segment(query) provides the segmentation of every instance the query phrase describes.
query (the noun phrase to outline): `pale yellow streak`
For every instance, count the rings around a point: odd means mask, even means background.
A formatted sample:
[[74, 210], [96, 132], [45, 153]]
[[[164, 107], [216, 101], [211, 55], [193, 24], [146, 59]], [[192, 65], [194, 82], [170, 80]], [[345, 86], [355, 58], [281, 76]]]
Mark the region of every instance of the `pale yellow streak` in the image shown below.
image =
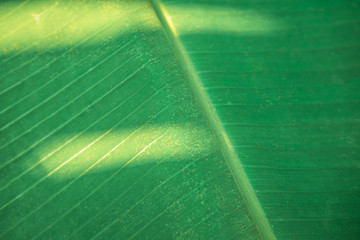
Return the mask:
[[[104, 30], [81, 45], [91, 45], [105, 40], [114, 38], [119, 35], [131, 32], [135, 29], [141, 29], [151, 31], [161, 29], [159, 21], [148, 3], [139, 1], [127, 2], [120, 1], [116, 2], [105, 1], [89, 2], [76, 1], [51, 3], [46, 1], [30, 1], [25, 8], [18, 8], [16, 12], [6, 17], [5, 21], [0, 26], [0, 55], [23, 50], [30, 46], [32, 50], [45, 50], [51, 48], [60, 48], [75, 44], [100, 29]], [[165, 7], [160, 3], [161, 12], [163, 12], [170, 29], [175, 37], [184, 34], [210, 33], [257, 34], [264, 34], [284, 26], [275, 17], [250, 10], [246, 10], [223, 7], [212, 7], [194, 4], [186, 5], [175, 2]], [[14, 3], [5, 5], [0, 3], [1, 7], [5, 9], [14, 9]], [[65, 27], [61, 28], [69, 19], [73, 21]]]
[[170, 3], [166, 5], [166, 9], [161, 3], [159, 6], [164, 15], [171, 30], [174, 34], [176, 36], [183, 34], [210, 33], [249, 34], [265, 34], [279, 28], [283, 28], [283, 24], [277, 20], [275, 16], [268, 15], [251, 10], [239, 9], [223, 6], [211, 7], [207, 5], [195, 4], [187, 5], [189, 4], [180, 4], [175, 1], [174, 3]]
[[170, 29], [175, 37], [178, 37], [178, 34], [174, 25], [172, 21], [171, 17], [167, 12], [165, 8], [161, 2], [159, 5], [161, 10], [163, 13], [166, 19]]
[[[40, 49], [43, 50], [68, 46], [80, 41], [100, 29], [104, 30], [85, 43], [89, 45], [109, 39], [113, 38], [120, 34], [124, 34], [134, 30], [134, 27], [153, 30], [161, 27], [150, 8], [143, 7], [148, 3], [135, 2], [131, 3], [103, 1], [91, 2], [84, 2], [80, 1], [74, 2], [56, 2], [51, 5], [45, 1], [38, 2], [34, 1], [28, 3], [26, 8], [19, 8], [16, 13], [9, 16], [6, 19], [0, 26], [0, 53], [4, 54], [15, 51], [19, 51], [32, 45], [32, 50]], [[4, 5], [0, 7], [12, 9], [14, 4]], [[69, 19], [72, 20], [70, 24], [63, 28], [61, 28]], [[54, 28], [59, 30], [54, 32]]]
[[[94, 167], [97, 166], [95, 171], [106, 171], [122, 165], [142, 148], [145, 143], [150, 142], [153, 137], [161, 135], [165, 132], [167, 133], [156, 146], [152, 147], [151, 153], [143, 155], [140, 161], [133, 162], [132, 165], [143, 164], [149, 164], [160, 159], [169, 159], [173, 161], [180, 161], [184, 159], [191, 159], [202, 154], [212, 152], [216, 147], [213, 142], [209, 140], [209, 130], [189, 123], [180, 125], [165, 125], [161, 126], [155, 125], [151, 125], [135, 131], [135, 132], [130, 129], [118, 130], [112, 130], [112, 134], [98, 141], [92, 150], [88, 151], [83, 151], [85, 145], [87, 150], [90, 146], [87, 142], [99, 133], [93, 132], [80, 135], [76, 141], [62, 150], [63, 154], [58, 154], [41, 163], [41, 167], [48, 173], [47, 176], [54, 178], [74, 178]], [[100, 160], [101, 164], [95, 157], [110, 146], [116, 146], [117, 151], [110, 151], [105, 157], [112, 153], [112, 161], [104, 161]], [[52, 152], [56, 145], [56, 142], [50, 142], [40, 151], [45, 152]], [[77, 153], [76, 157], [70, 159], [65, 155], [73, 152]], [[119, 139], [125, 140], [118, 145]], [[63, 169], [59, 171], [59, 164]]]

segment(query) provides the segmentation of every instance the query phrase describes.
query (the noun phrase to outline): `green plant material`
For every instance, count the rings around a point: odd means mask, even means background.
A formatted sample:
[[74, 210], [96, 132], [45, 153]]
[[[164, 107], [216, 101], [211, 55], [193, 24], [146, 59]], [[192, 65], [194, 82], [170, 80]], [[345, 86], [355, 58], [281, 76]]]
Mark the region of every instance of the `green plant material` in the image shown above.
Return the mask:
[[260, 235], [244, 200], [233, 179], [230, 171], [207, 123], [188, 86], [188, 82], [172, 50], [159, 21], [150, 4], [145, 2], [135, 2], [101, 1], [88, 3], [84, 1], [60, 2], [44, 2], [28, 1], [18, 8], [19, 2], [0, 3], [2, 11], [0, 43], [3, 47], [0, 57], [1, 94], [0, 98], [1, 130], [0, 201], [0, 239], [145, 239], [190, 239], [206, 238], [228, 239], [241, 236], [247, 239], [259, 239]]
[[4, 1], [0, 3], [0, 150], [0, 239], [297, 239], [358, 239], [360, 235], [360, 172], [359, 167], [360, 99], [359, 22], [360, 5], [355, 1], [213, 1], [190, 0], [174, 1], [36, 1]]
[[[245, 196], [256, 219], [266, 237], [284, 239], [359, 239], [360, 235], [360, 94], [360, 63], [359, 59], [360, 47], [360, 4], [355, 1], [243, 1], [164, 1], [158, 1], [164, 19], [163, 23], [169, 27], [169, 33], [175, 40], [182, 50], [182, 55], [193, 70], [190, 78], [203, 85], [196, 90], [209, 99], [209, 104], [216, 112], [217, 121], [216, 127], [223, 142], [222, 148], [233, 154], [224, 155], [229, 162], [239, 161], [242, 172], [234, 165], [234, 172], [246, 174], [250, 184], [242, 184], [242, 192], [249, 192]], [[252, 192], [256, 194], [263, 212], [258, 211]]]

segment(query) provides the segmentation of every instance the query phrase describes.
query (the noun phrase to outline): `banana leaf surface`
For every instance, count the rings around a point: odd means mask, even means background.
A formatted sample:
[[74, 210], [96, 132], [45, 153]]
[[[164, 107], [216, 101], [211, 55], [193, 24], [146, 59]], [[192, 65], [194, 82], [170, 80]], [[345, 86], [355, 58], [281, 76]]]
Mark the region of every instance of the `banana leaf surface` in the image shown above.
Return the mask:
[[307, 239], [360, 239], [360, 3], [354, 0], [308, 1], [225, 0], [81, 1], [25, 1], [0, 1], [0, 239]]

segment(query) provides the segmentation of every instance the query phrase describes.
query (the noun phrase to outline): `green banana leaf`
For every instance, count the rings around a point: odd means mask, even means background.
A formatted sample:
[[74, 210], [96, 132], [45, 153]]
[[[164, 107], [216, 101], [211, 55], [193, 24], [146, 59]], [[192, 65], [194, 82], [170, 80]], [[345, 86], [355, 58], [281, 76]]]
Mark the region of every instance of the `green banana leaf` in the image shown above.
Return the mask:
[[307, 239], [360, 239], [360, 3], [355, 0], [308, 1], [288, 0], [271, 1], [259, 0], [196, 0], [110, 1], [100, 0], [46, 1], [0, 1], [0, 239]]

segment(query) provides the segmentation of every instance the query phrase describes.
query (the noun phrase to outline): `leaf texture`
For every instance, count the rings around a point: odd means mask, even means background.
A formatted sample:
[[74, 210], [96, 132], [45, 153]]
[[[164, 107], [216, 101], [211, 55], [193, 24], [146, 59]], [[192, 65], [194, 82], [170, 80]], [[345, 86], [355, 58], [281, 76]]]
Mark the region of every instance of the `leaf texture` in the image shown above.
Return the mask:
[[359, 4], [355, 1], [317, 1], [309, 3], [298, 1], [166, 1], [4, 1], [0, 3], [0, 153], [0, 239], [332, 239], [358, 239], [360, 231], [359, 109]]
[[[302, 1], [171, 1], [163, 0], [158, 3], [169, 33], [182, 49], [182, 56], [188, 58], [194, 72], [191, 77], [202, 86], [202, 95], [208, 97], [209, 104], [215, 111], [230, 143], [228, 149], [237, 153], [229, 157], [241, 163], [244, 172], [259, 201], [264, 214], [258, 221], [268, 221], [270, 228], [263, 227], [263, 231], [268, 238], [288, 239], [358, 239], [360, 235], [360, 188], [359, 149], [360, 137], [359, 110], [360, 96], [359, 27], [360, 5], [355, 1], [314, 1], [306, 3]], [[252, 196], [247, 196], [247, 201], [253, 201]]]
[[[96, 3], [82, 2], [60, 3], [28, 1], [20, 5], [8, 2], [10, 6], [2, 15], [2, 27], [5, 33], [0, 41], [4, 47], [1, 57], [1, 195], [0, 239], [137, 239], [152, 238], [157, 239], [213, 237], [226, 238], [242, 235], [252, 239], [259, 238], [256, 227], [209, 128], [188, 86], [187, 80], [176, 59], [154, 12], [147, 2], [137, 3], [102, 1]], [[91, 22], [93, 17], [99, 22]], [[96, 24], [95, 28], [87, 24]]]

